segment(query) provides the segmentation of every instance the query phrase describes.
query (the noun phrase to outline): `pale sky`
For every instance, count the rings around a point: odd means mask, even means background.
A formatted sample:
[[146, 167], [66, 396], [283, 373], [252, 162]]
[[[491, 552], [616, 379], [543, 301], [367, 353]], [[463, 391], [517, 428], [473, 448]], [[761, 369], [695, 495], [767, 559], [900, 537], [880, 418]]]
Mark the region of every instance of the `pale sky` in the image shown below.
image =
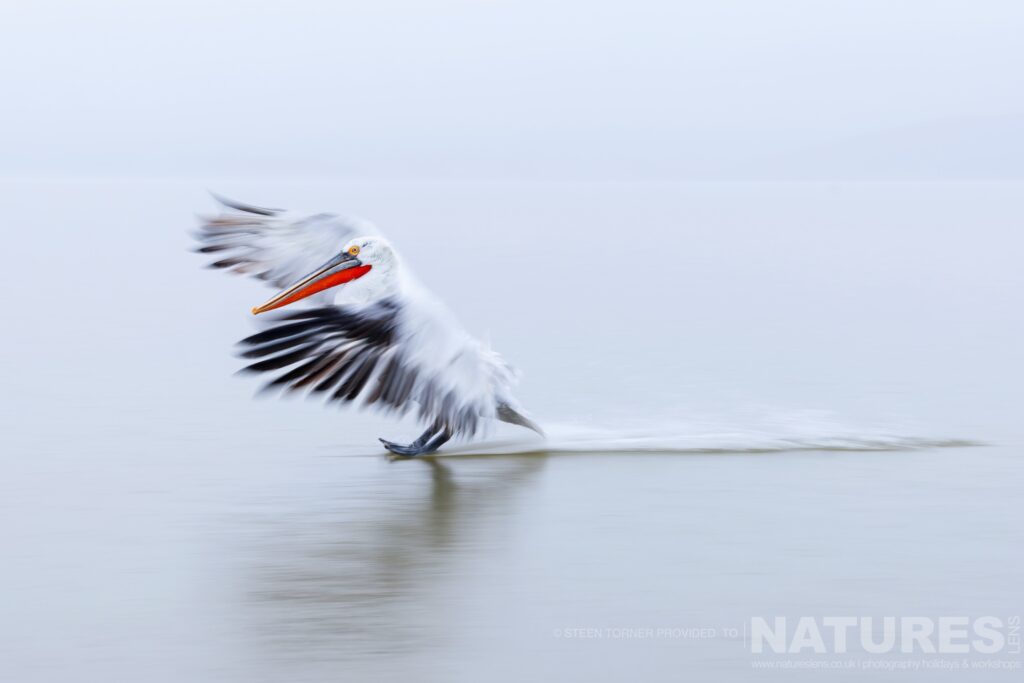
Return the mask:
[[694, 179], [699, 178], [1024, 178], [1024, 2], [976, 0], [765, 0], [582, 2], [410, 0], [249, 2], [179, 0], [170, 2], [8, 0], [0, 5], [0, 176], [350, 176], [376, 178]]

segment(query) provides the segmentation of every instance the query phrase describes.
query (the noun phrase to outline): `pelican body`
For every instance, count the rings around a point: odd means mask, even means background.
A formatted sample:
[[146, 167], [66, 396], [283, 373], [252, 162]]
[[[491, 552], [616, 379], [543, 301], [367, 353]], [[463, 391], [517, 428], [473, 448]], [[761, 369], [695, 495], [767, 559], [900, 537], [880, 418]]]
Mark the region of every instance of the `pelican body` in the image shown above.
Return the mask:
[[203, 219], [198, 234], [198, 252], [217, 256], [209, 266], [260, 278], [280, 291], [251, 312], [257, 315], [303, 302], [300, 311], [272, 317], [265, 329], [241, 341], [241, 357], [255, 360], [244, 369], [254, 373], [275, 373], [265, 387], [324, 396], [327, 401], [370, 407], [400, 416], [413, 409], [419, 421], [427, 425], [423, 434], [407, 446], [380, 439], [386, 449], [402, 457], [434, 452], [453, 437], [472, 438], [492, 419], [543, 432], [524, 414], [512, 392], [518, 376], [501, 357], [467, 333], [440, 301], [415, 281], [390, 243], [367, 221], [328, 214], [306, 216], [239, 203], [214, 196], [223, 207], [221, 214]]

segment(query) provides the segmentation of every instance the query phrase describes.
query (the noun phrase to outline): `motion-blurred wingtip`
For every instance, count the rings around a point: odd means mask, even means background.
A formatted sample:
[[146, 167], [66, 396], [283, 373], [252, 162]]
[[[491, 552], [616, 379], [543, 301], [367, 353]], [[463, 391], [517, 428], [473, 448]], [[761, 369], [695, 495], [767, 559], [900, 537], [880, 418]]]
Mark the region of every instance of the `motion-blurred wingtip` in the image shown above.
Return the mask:
[[277, 209], [261, 207], [256, 206], [230, 199], [211, 190], [207, 190], [213, 199], [220, 204], [228, 208], [243, 212], [266, 216], [272, 216], [281, 213], [282, 209]]

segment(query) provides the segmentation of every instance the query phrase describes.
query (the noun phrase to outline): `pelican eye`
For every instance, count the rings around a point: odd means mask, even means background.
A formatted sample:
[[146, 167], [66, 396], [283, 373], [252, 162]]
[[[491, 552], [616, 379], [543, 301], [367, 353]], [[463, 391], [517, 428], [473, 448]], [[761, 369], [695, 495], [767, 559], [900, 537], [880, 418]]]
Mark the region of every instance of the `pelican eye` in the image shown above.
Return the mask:
[[353, 245], [348, 249], [348, 253], [353, 256], [357, 256], [360, 252], [360, 247], [357, 245]]

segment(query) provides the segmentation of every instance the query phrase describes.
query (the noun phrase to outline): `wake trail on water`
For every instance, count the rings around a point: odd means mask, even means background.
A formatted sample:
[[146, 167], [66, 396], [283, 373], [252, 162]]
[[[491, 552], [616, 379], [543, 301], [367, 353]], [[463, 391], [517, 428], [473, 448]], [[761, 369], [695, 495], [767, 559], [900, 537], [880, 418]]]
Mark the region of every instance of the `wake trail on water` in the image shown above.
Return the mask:
[[534, 435], [454, 445], [443, 450], [440, 455], [553, 453], [606, 453], [613, 452], [690, 454], [737, 453], [778, 453], [804, 451], [846, 451], [859, 452], [914, 451], [931, 449], [982, 446], [982, 442], [970, 439], [913, 435], [890, 430], [845, 427], [833, 420], [802, 415], [745, 424], [740, 423], [669, 421], [618, 428], [608, 428], [568, 423], [544, 423], [546, 437], [542, 439]]

